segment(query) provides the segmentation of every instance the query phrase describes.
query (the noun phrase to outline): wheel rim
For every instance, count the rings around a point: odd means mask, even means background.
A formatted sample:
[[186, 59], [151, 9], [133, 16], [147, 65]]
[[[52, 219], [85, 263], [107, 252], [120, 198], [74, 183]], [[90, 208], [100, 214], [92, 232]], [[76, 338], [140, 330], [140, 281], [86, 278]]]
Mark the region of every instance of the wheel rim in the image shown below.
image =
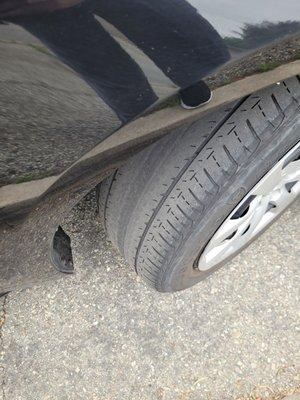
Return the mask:
[[265, 175], [236, 207], [219, 228], [213, 236], [205, 248], [200, 257], [197, 266], [200, 271], [206, 271], [212, 268], [236, 253], [262, 231], [291, 204], [300, 193], [300, 161], [299, 157], [300, 143], [298, 143]]

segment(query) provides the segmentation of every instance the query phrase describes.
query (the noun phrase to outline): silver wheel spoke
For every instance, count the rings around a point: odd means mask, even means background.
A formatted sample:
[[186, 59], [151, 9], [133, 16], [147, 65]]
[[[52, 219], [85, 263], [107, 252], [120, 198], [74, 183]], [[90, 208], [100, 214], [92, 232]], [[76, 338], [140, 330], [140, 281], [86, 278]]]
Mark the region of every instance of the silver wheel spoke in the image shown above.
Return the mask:
[[275, 219], [281, 212], [287, 208], [300, 192], [300, 160], [296, 160], [290, 159], [294, 154], [297, 149], [300, 149], [300, 144], [297, 144], [290, 152], [280, 160], [277, 163], [257, 184], [240, 203], [226, 219], [219, 228], [209, 242], [201, 255], [198, 262], [198, 269], [202, 271], [208, 270], [223, 261], [246, 245], [250, 241]]
[[286, 183], [300, 180], [300, 160], [299, 160], [289, 163], [282, 171], [282, 173], [283, 179]]
[[248, 231], [246, 232], [245, 237], [245, 241], [246, 241], [253, 236], [253, 232], [255, 232], [255, 231], [264, 217], [266, 213], [270, 203], [269, 200], [270, 200], [270, 196], [266, 196], [262, 197], [260, 202], [251, 220], [250, 226]]

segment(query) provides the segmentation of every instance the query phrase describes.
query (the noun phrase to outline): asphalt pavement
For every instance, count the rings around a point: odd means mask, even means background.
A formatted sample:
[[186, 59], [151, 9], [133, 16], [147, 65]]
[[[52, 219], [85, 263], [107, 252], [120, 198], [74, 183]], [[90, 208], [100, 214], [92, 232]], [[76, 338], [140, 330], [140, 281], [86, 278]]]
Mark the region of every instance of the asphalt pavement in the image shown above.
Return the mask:
[[0, 314], [1, 375], [2, 389], [0, 399], [8, 400], [187, 400], [280, 399], [298, 388], [299, 368], [297, 326], [299, 322], [299, 297], [300, 235], [299, 231], [300, 201], [296, 202], [265, 234], [233, 261], [205, 281], [186, 291], [174, 294], [159, 294], [146, 287], [107, 240], [101, 222], [97, 217], [94, 197], [90, 196], [73, 211], [64, 226], [72, 238], [76, 275], [20, 292], [15, 292], [2, 299]]

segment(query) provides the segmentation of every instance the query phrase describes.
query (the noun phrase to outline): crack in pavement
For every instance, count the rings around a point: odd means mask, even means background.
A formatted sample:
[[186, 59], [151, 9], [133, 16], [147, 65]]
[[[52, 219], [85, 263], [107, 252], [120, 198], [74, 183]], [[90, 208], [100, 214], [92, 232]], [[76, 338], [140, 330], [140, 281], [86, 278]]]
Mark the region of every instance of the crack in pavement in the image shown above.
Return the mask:
[[1, 384], [2, 398], [4, 400], [6, 399], [5, 390], [5, 369], [3, 364], [4, 352], [4, 342], [3, 331], [3, 327], [6, 321], [6, 309], [8, 294], [5, 294], [1, 299], [0, 323], [0, 359], [1, 361], [0, 368], [2, 372], [3, 376], [1, 380]]

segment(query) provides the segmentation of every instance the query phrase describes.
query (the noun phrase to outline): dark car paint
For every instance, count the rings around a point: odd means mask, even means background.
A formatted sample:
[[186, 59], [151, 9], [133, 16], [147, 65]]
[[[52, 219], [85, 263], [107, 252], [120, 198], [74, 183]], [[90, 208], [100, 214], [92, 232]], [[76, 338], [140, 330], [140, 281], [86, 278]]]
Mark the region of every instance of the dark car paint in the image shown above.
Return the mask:
[[[294, 0], [278, 1], [274, 8], [274, 0], [245, 2], [233, 0], [218, 0], [213, 2], [204, 0], [123, 0], [112, 3], [103, 0], [83, 1], [38, 1], [39, 7], [28, 7], [27, 0], [19, 0], [19, 8], [7, 8], [7, 2], [0, 1], [0, 130], [0, 206], [0, 255], [0, 292], [28, 286], [43, 279], [60, 275], [59, 271], [50, 264], [49, 257], [52, 253], [53, 236], [65, 215], [78, 201], [129, 156], [159, 136], [168, 133], [168, 128], [155, 135], [135, 135], [134, 123], [144, 121], [144, 115], [152, 112], [167, 99], [175, 95], [180, 87], [186, 87], [203, 78], [214, 88], [226, 85], [245, 76], [264, 71], [299, 58], [300, 3]], [[134, 133], [127, 137], [123, 135], [124, 125]], [[17, 195], [9, 200], [5, 199], [7, 191]], [[239, 32], [249, 23], [242, 37]], [[92, 151], [102, 145], [100, 151]]]

